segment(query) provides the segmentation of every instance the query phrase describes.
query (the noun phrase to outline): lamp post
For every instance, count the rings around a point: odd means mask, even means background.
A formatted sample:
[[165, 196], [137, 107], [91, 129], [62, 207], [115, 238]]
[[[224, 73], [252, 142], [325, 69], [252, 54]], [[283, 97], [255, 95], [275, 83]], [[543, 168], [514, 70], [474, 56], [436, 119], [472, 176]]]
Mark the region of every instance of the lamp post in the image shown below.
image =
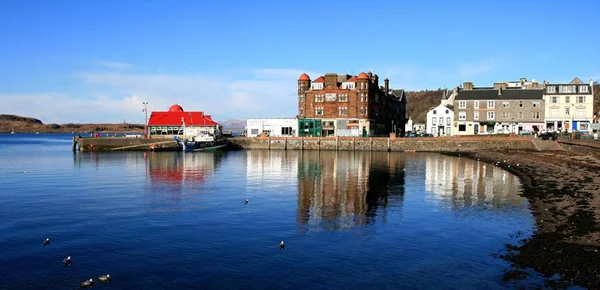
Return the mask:
[[148, 136], [148, 119], [147, 108], [148, 102], [143, 102], [144, 107], [143, 111], [145, 112], [145, 126], [144, 128], [145, 132], [144, 137], [147, 138]]

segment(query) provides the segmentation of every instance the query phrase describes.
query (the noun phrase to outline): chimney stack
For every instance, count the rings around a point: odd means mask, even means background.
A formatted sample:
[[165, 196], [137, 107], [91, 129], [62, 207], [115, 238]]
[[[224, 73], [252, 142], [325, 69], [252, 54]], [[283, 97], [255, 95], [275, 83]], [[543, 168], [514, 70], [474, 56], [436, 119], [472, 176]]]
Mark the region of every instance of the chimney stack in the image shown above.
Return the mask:
[[386, 78], [384, 80], [384, 86], [385, 94], [387, 95], [389, 91], [389, 80], [390, 79]]
[[503, 87], [499, 87], [498, 90], [498, 94], [499, 96], [503, 94], [502, 93]]
[[473, 83], [471, 82], [464, 82], [463, 85], [463, 89], [466, 90], [472, 90], [473, 88]]

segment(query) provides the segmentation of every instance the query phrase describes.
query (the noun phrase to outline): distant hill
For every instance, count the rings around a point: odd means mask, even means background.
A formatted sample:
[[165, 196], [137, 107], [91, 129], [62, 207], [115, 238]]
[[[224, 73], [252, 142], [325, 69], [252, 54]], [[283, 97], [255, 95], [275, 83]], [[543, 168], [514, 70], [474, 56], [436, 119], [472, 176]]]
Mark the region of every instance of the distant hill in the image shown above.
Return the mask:
[[6, 114], [0, 114], [0, 133], [7, 133], [13, 131], [19, 133], [27, 133], [38, 132], [42, 133], [61, 132], [75, 132], [79, 133], [100, 131], [111, 132], [144, 132], [144, 124], [127, 124], [123, 123], [111, 124], [98, 124], [94, 123], [82, 124], [69, 123], [65, 124], [45, 124], [38, 119]]
[[431, 107], [435, 107], [439, 105], [444, 93], [444, 89], [438, 89], [436, 90], [412, 91], [406, 91], [407, 105], [407, 118], [411, 117], [414, 123], [425, 123], [426, 119], [426, 115]]
[[241, 132], [244, 131], [246, 124], [246, 120], [244, 119], [232, 119], [228, 120], [217, 122], [223, 126], [223, 131]]

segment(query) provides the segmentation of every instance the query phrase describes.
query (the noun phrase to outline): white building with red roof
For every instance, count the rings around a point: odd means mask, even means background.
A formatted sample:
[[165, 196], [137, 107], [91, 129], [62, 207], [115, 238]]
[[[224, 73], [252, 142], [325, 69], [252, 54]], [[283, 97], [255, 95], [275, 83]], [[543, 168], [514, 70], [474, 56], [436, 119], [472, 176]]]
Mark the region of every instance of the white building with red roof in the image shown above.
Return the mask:
[[148, 128], [149, 137], [162, 137], [185, 136], [191, 137], [204, 136], [210, 136], [217, 137], [221, 135], [221, 125], [213, 120], [210, 115], [206, 115], [202, 112], [187, 112], [179, 105], [176, 103], [166, 111], [154, 111], [152, 112], [147, 124]]

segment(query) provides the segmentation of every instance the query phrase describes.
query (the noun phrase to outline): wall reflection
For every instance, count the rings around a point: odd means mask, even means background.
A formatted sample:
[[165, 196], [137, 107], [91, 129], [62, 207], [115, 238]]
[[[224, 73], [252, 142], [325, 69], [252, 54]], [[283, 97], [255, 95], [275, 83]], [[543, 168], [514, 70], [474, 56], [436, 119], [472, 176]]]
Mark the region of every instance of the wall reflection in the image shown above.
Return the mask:
[[307, 225], [310, 230], [323, 230], [342, 229], [371, 222], [379, 215], [385, 222], [387, 207], [392, 204], [401, 208], [404, 191], [404, 155], [381, 152], [311, 151], [303, 151], [298, 161], [298, 193], [297, 222], [301, 225]]
[[521, 183], [517, 177], [499, 167], [489, 164], [468, 159], [451, 157], [440, 155], [426, 155], [425, 189], [428, 193], [427, 200], [438, 203], [444, 208], [459, 210], [469, 207], [481, 207], [491, 209], [496, 209], [522, 207], [527, 207], [526, 199], [521, 196]]
[[158, 183], [165, 184], [183, 184], [181, 183], [196, 185], [204, 183], [206, 178], [213, 173], [221, 161], [223, 155], [219, 153], [197, 153], [165, 152], [156, 152], [147, 155], [149, 181], [154, 184]]
[[274, 184], [282, 184], [282, 182], [287, 186], [295, 186], [297, 179], [299, 151], [259, 150], [248, 150], [246, 157], [246, 175], [247, 187], [251, 189], [258, 188], [262, 189], [271, 187]]

